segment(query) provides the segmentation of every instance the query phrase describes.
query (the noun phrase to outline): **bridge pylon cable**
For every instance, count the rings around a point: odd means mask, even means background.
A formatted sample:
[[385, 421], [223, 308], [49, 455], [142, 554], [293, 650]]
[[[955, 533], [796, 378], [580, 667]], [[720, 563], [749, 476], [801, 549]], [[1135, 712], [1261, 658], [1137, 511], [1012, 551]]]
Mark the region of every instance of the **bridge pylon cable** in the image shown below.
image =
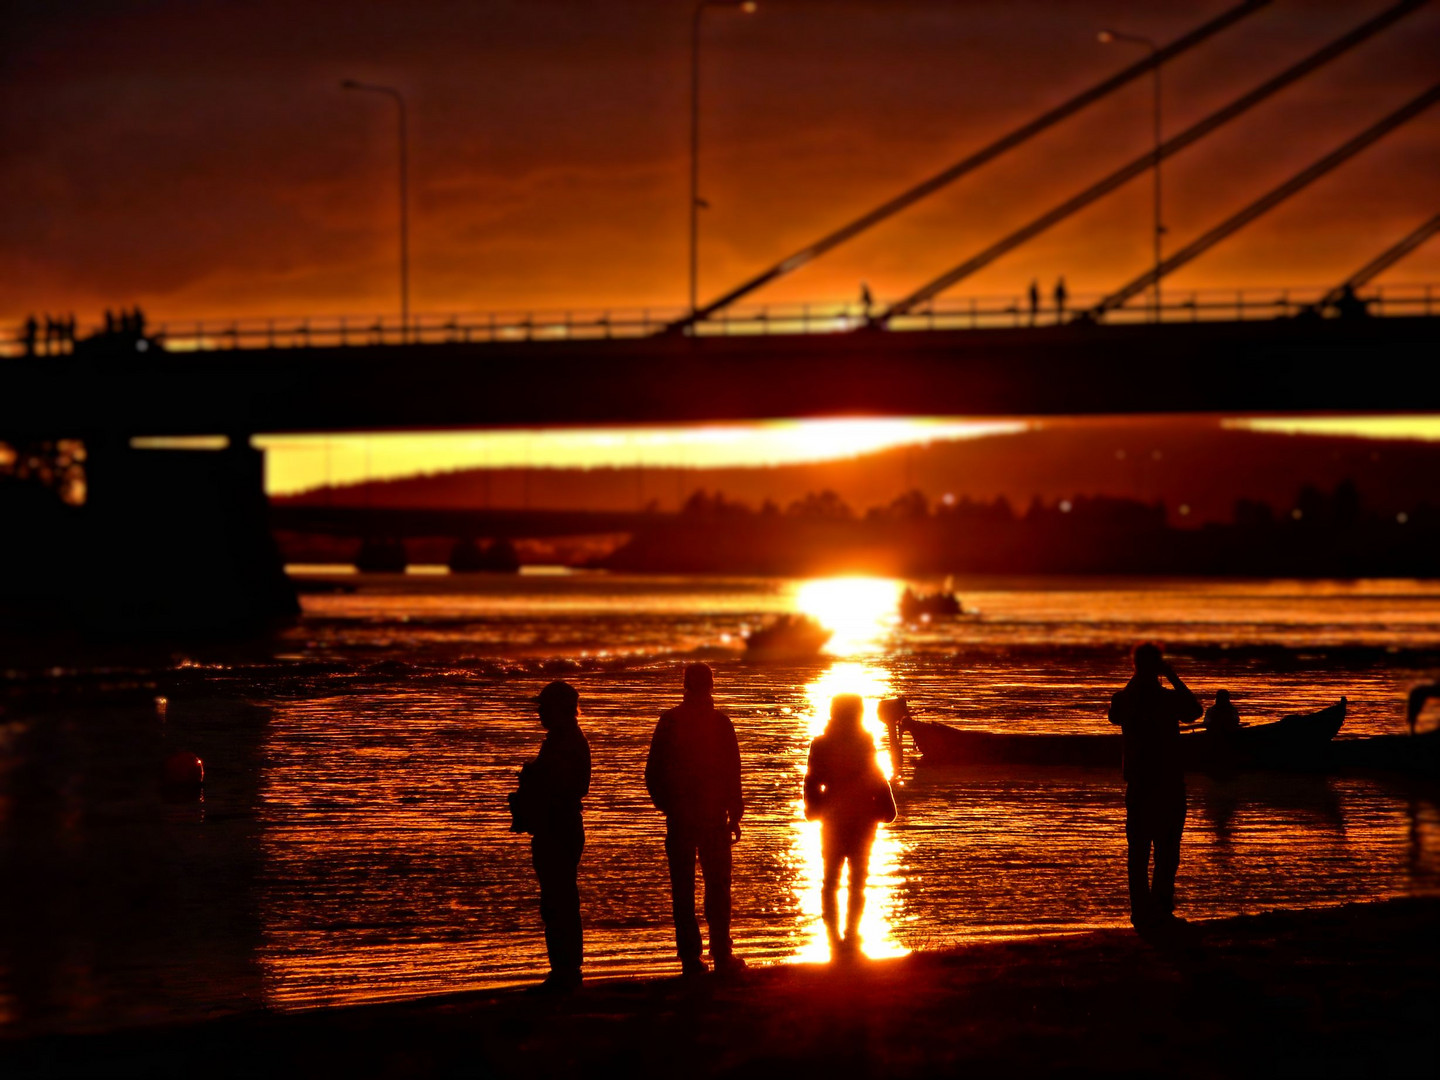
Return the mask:
[[1153, 267], [1103, 299], [1088, 311], [1091, 316], [1097, 318], [1122, 305], [1161, 278], [1182, 267], [1222, 241], [1366, 149], [1378, 140], [1422, 113], [1440, 100], [1440, 82], [1217, 225], [1164, 260], [1158, 268]]
[[1148, 151], [1140, 156], [891, 305], [871, 321], [878, 326], [923, 304], [1031, 239], [1063, 221], [1155, 166], [1157, 157], [1162, 161], [1185, 149], [1297, 81], [1314, 72], [1426, 4], [1429, 0], [1401, 0], [1163, 143], [1157, 151]]
[[1427, 221], [1395, 244], [1385, 250], [1349, 276], [1345, 281], [1330, 290], [1316, 305], [1320, 309], [1333, 305], [1347, 289], [1359, 289], [1421, 246], [1440, 230], [1440, 213], [1436, 213]]
[[803, 266], [850, 239], [903, 210], [1144, 75], [1158, 65], [1179, 56], [1242, 19], [1270, 5], [1274, 0], [1245, 0], [1198, 27], [1163, 48], [1071, 98], [938, 173], [898, 195], [769, 268], [695, 311], [667, 325], [664, 333], [680, 332], [725, 308], [759, 288]]

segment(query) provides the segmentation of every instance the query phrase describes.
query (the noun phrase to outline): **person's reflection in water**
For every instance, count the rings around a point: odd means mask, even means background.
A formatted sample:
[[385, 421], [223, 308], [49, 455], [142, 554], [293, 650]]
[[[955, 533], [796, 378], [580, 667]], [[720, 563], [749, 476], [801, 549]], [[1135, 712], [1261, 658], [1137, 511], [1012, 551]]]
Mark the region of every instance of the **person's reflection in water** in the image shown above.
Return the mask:
[[540, 720], [547, 733], [537, 757], [521, 768], [519, 789], [510, 796], [513, 831], [532, 833], [532, 859], [540, 887], [540, 905], [551, 972], [539, 989], [549, 992], [567, 992], [580, 985], [583, 945], [577, 874], [584, 843], [581, 799], [589, 792], [591, 769], [589, 745], [578, 725], [578, 692], [568, 683], [556, 680], [545, 687], [536, 699]]
[[[1123, 741], [1129, 893], [1132, 924], [1139, 930], [1163, 929], [1180, 921], [1174, 915], [1174, 886], [1186, 813], [1186, 789], [1180, 754], [1179, 725], [1200, 719], [1204, 708], [1163, 657], [1158, 645], [1143, 643], [1133, 651], [1135, 673], [1124, 689], [1114, 694], [1109, 712], [1110, 722], [1122, 727]], [[1153, 885], [1148, 881], [1152, 846], [1154, 853]], [[1174, 689], [1159, 685], [1162, 674]]]
[[[830, 720], [824, 733], [811, 743], [804, 789], [806, 819], [820, 819], [823, 863], [822, 913], [834, 956], [855, 955], [859, 947], [858, 930], [863, 912], [870, 854], [878, 823], [894, 821], [897, 811], [890, 786], [877, 764], [874, 740], [862, 726], [863, 700], [858, 694], [841, 694], [832, 699]], [[841, 872], [846, 862], [850, 866], [846, 927], [843, 939], [839, 929], [838, 894]]]
[[734, 727], [728, 717], [714, 707], [712, 672], [707, 664], [695, 663], [685, 668], [683, 704], [662, 714], [652, 737], [645, 773], [647, 791], [667, 820], [665, 848], [669, 870], [677, 946], [684, 976], [703, 975], [702, 940], [695, 909], [695, 863], [698, 855], [705, 886], [704, 910], [710, 937], [710, 954], [717, 975], [734, 974], [745, 967], [743, 959], [734, 955], [731, 934], [731, 846], [740, 839], [743, 808], [739, 751]]

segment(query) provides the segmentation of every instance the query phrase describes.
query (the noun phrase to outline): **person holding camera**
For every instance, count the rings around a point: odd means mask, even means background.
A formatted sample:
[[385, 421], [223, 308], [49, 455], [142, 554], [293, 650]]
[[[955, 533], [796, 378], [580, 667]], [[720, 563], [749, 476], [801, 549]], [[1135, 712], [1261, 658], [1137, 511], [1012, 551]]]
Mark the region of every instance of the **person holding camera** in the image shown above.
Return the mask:
[[[1128, 859], [1128, 882], [1132, 924], [1140, 931], [1165, 928], [1180, 921], [1174, 915], [1174, 886], [1187, 807], [1187, 796], [1180, 752], [1180, 724], [1192, 724], [1203, 716], [1204, 708], [1152, 642], [1138, 645], [1133, 652], [1134, 676], [1112, 699], [1108, 720], [1122, 729]], [[1153, 852], [1153, 882], [1149, 879], [1152, 848]], [[1160, 684], [1162, 676], [1171, 684], [1168, 688]]]
[[566, 682], [556, 680], [545, 687], [535, 700], [541, 724], [547, 732], [537, 757], [525, 764], [520, 773], [518, 789], [509, 796], [513, 831], [531, 833], [532, 862], [540, 887], [540, 908], [551, 972], [540, 988], [549, 992], [567, 992], [580, 986], [583, 942], [577, 874], [585, 839], [581, 804], [590, 786], [591, 764], [589, 745], [579, 726], [578, 692]]

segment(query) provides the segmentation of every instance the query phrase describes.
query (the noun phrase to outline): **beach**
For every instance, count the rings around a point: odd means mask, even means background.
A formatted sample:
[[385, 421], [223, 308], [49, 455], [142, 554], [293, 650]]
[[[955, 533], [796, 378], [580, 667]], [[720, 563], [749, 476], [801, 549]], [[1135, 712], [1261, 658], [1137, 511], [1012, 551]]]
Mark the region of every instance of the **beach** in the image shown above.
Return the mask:
[[1434, 1017], [1440, 1002], [1440, 898], [1406, 898], [1297, 912], [1285, 911], [1192, 923], [1166, 941], [1146, 941], [1128, 929], [979, 945], [888, 960], [756, 967], [737, 980], [621, 979], [591, 981], [571, 996], [547, 997], [520, 990], [442, 995], [410, 1002], [281, 1013], [261, 1010], [202, 1023], [0, 1043], [0, 1069], [6, 1076], [506, 1076], [747, 1077], [1004, 1075], [1329, 1076], [1431, 1075]]

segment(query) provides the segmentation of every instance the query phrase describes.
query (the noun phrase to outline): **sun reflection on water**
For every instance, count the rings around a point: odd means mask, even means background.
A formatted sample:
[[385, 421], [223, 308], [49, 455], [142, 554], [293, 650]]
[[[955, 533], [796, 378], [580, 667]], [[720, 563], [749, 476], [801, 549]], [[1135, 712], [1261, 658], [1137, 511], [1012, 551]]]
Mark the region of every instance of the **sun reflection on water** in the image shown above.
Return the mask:
[[[854, 661], [836, 662], [806, 686], [808, 741], [823, 733], [828, 718], [831, 698], [842, 693], [860, 694], [864, 703], [863, 726], [876, 741], [876, 760], [884, 775], [893, 780], [884, 727], [877, 715], [878, 702], [892, 692], [889, 677], [880, 666]], [[895, 938], [891, 925], [898, 914], [901, 846], [898, 837], [883, 823], [877, 830], [866, 887], [866, 905], [860, 928], [862, 954], [873, 959], [900, 956], [911, 951]], [[830, 958], [830, 946], [821, 916], [823, 872], [820, 821], [805, 821], [803, 796], [794, 802], [792, 857], [797, 870], [794, 885], [803, 919], [795, 960], [823, 963]], [[842, 880], [841, 907], [842, 913], [849, 882]]]
[[825, 649], [831, 654], [844, 657], [880, 651], [896, 621], [898, 604], [902, 583], [893, 579], [858, 576], [806, 580], [797, 585], [794, 599], [797, 610], [814, 618], [834, 632]]

